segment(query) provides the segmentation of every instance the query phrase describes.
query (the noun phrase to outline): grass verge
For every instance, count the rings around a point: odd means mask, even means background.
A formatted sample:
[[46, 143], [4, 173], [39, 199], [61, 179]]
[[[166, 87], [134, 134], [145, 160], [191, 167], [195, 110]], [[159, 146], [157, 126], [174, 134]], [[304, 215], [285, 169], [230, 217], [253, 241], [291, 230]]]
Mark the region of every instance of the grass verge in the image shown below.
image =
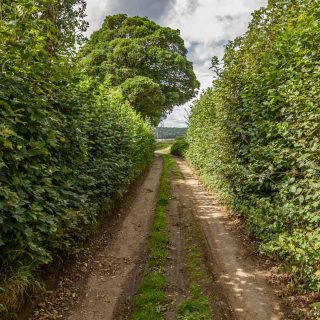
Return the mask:
[[167, 261], [167, 248], [166, 248], [168, 241], [166, 217], [166, 208], [169, 202], [171, 191], [169, 174], [172, 167], [172, 160], [169, 155], [162, 155], [163, 159], [163, 167], [157, 199], [154, 222], [149, 247], [149, 268], [147, 273], [144, 277], [136, 295], [134, 299], [133, 314], [133, 320], [158, 320], [162, 319], [162, 315], [166, 308], [165, 288], [166, 284], [165, 268]]

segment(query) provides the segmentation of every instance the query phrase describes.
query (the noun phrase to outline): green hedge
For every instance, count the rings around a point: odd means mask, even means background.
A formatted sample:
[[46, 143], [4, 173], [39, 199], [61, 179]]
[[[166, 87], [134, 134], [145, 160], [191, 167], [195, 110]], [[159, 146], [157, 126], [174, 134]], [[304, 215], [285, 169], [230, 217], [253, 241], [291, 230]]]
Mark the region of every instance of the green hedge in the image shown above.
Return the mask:
[[186, 137], [179, 137], [177, 138], [176, 138], [170, 149], [170, 153], [173, 155], [181, 157], [184, 157], [188, 147], [188, 143], [185, 138]]
[[[150, 125], [142, 120], [117, 92], [86, 92], [83, 84], [76, 79], [74, 69], [74, 31], [83, 27], [81, 1], [73, 0], [64, 3], [48, 0], [37, 2], [26, 0], [0, 5], [0, 58], [1, 62], [0, 107], [0, 309], [10, 308], [17, 304], [34, 270], [51, 262], [53, 256], [73, 253], [79, 241], [84, 240], [96, 223], [99, 213], [110, 208], [110, 204], [126, 192], [129, 185], [152, 160], [154, 145], [154, 136]], [[57, 16], [51, 17], [53, 11]]]
[[278, 0], [269, 2], [268, 6], [254, 13], [252, 21], [246, 34], [227, 45], [224, 58], [224, 66], [222, 71], [216, 63], [217, 78], [214, 83], [214, 88], [205, 92], [193, 107], [188, 134], [189, 148], [188, 157], [207, 185], [214, 189], [228, 205], [245, 217], [246, 224], [249, 231], [262, 240], [261, 248], [264, 252], [277, 257], [284, 262], [292, 275], [295, 283], [299, 283], [301, 288], [307, 288], [319, 292], [320, 288], [320, 132], [320, 66], [319, 62], [320, 52], [319, 42], [320, 38], [320, 1], [298, 0], [300, 1]]

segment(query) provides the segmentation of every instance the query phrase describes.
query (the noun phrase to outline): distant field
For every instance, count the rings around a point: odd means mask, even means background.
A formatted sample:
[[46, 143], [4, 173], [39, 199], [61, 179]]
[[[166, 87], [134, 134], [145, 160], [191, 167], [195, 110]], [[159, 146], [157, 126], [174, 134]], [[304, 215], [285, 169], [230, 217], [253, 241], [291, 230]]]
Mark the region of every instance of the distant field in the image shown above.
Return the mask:
[[161, 140], [174, 139], [177, 137], [185, 135], [187, 128], [180, 128], [162, 127], [157, 127], [156, 130], [156, 136], [157, 140]]

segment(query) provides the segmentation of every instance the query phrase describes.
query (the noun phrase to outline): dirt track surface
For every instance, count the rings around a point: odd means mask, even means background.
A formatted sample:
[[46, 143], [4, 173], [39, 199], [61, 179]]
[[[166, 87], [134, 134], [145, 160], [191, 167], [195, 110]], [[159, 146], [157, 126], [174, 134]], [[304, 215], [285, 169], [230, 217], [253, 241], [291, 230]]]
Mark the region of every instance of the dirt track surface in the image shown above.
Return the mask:
[[[210, 299], [211, 310], [216, 320], [287, 320], [292, 318], [285, 314], [285, 309], [267, 280], [268, 272], [259, 265], [243, 242], [229, 226], [231, 216], [220, 207], [214, 196], [207, 192], [184, 160], [176, 159], [183, 179], [171, 179], [172, 189], [172, 196], [167, 209], [168, 237], [168, 262], [166, 270], [167, 286], [165, 294], [168, 304], [164, 319], [169, 320], [177, 319], [177, 305], [190, 294], [188, 286], [189, 281], [186, 269], [186, 256], [189, 250], [185, 245], [186, 227], [193, 225], [201, 239], [201, 250], [204, 254], [203, 266], [211, 280], [205, 280], [200, 284], [204, 292]], [[129, 319], [132, 312], [132, 301], [147, 266], [147, 254], [149, 237], [154, 216], [154, 211], [162, 166], [162, 158], [157, 154], [155, 161], [146, 175], [140, 178], [120, 207], [118, 221], [101, 229], [97, 241], [89, 245], [87, 250], [82, 253], [79, 260], [62, 278], [57, 287], [45, 301], [39, 303], [28, 320], [50, 320], [54, 319], [75, 320], [119, 320]]]
[[223, 292], [237, 320], [273, 320], [288, 319], [282, 310], [280, 301], [275, 295], [272, 290], [266, 279], [267, 275], [264, 271], [260, 270], [256, 263], [248, 257], [248, 253], [241, 243], [224, 224], [228, 218], [228, 213], [221, 209], [216, 199], [206, 191], [188, 166], [185, 161], [177, 160], [180, 169], [184, 178], [184, 182], [180, 183], [180, 193], [184, 195], [185, 207], [193, 207], [193, 212], [195, 216], [199, 221], [206, 238], [209, 252], [211, 256], [212, 268], [217, 283]]
[[135, 198], [129, 209], [125, 219], [122, 224], [120, 230], [116, 233], [111, 245], [100, 253], [101, 268], [93, 273], [88, 279], [84, 294], [84, 297], [79, 306], [73, 310], [67, 319], [70, 320], [99, 320], [116, 319], [120, 316], [114, 314], [118, 303], [127, 299], [124, 295], [128, 295], [128, 299], [133, 295], [136, 289], [138, 274], [137, 266], [140, 262], [138, 260], [146, 245], [152, 222], [155, 203], [162, 165], [161, 160], [158, 156], [140, 188], [136, 190]]
[[171, 303], [167, 310], [165, 317], [166, 320], [173, 320], [177, 319], [176, 310], [177, 305], [187, 296], [187, 283], [185, 265], [185, 260], [183, 246], [184, 237], [183, 223], [180, 210], [179, 209], [179, 203], [176, 198], [172, 198], [169, 203], [167, 215], [168, 231], [168, 236], [169, 240], [168, 245], [168, 264], [166, 268], [166, 275], [168, 283], [166, 293], [167, 298], [171, 299]]
[[[201, 258], [201, 265], [199, 265], [203, 279], [197, 283], [201, 288], [203, 294], [208, 298], [214, 320], [234, 320], [234, 315], [221, 289], [210, 272], [210, 266], [211, 260], [207, 252], [204, 239], [200, 227], [195, 219], [196, 214], [191, 195], [185, 183], [185, 179], [171, 179], [172, 194], [172, 198], [168, 207], [169, 243], [170, 252], [169, 253], [169, 261], [167, 276], [168, 285], [167, 296], [171, 301], [172, 305], [168, 309], [164, 319], [167, 320], [174, 320], [178, 317], [176, 311], [178, 304], [190, 294], [190, 285], [186, 268], [186, 259], [189, 253], [190, 244], [202, 251]], [[186, 240], [189, 231], [192, 230], [192, 239]], [[190, 317], [190, 319], [199, 319], [195, 318]]]

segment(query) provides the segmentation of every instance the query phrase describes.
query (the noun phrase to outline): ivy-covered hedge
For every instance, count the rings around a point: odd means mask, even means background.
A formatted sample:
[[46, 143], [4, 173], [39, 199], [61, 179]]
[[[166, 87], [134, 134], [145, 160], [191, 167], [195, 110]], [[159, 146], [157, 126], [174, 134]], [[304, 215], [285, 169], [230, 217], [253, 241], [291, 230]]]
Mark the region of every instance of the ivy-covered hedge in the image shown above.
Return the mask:
[[152, 160], [154, 145], [154, 136], [149, 124], [143, 121], [117, 91], [105, 92], [101, 89], [87, 93], [82, 83], [76, 79], [74, 63], [76, 30], [84, 30], [83, 15], [83, 0], [58, 1], [46, 0], [40, 1], [27, 0], [22, 1], [1, 2], [0, 10], [0, 171], [0, 315], [2, 310], [16, 305], [34, 270], [49, 263], [55, 254], [64, 255], [74, 251], [79, 241], [84, 239], [95, 224], [99, 214], [126, 191], [129, 185]]
[[215, 190], [228, 205], [244, 217], [249, 231], [262, 240], [261, 248], [264, 252], [277, 257], [284, 262], [293, 277], [293, 281], [298, 282], [302, 288], [308, 288], [316, 292], [320, 292], [320, 124], [320, 19], [320, 0], [308, 1], [270, 0], [267, 7], [255, 12], [252, 21], [246, 34], [227, 45], [224, 58], [224, 66], [222, 71], [216, 63], [217, 78], [214, 82], [214, 88], [205, 92], [193, 107], [188, 134], [189, 147], [188, 158], [208, 186]]

